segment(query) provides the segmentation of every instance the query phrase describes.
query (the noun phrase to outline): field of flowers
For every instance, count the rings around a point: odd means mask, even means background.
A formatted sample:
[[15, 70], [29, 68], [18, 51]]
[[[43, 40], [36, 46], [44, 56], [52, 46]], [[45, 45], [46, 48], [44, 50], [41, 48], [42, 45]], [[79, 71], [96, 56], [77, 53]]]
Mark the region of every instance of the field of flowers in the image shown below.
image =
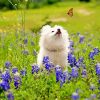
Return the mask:
[[[100, 100], [100, 34], [100, 20], [99, 16], [100, 6], [94, 3], [83, 4], [79, 3], [74, 3], [70, 2], [68, 3], [58, 3], [54, 5], [41, 8], [42, 9], [29, 10], [25, 11], [27, 14], [23, 16], [24, 13], [22, 13], [22, 22], [17, 22], [17, 15], [22, 11], [13, 11], [1, 12], [0, 21], [0, 77], [0, 100]], [[57, 65], [54, 69], [54, 67], [49, 60], [47, 56], [43, 58], [44, 69], [40, 69], [36, 63], [37, 56], [39, 49], [38, 41], [40, 36], [40, 29], [44, 24], [48, 24], [52, 25], [58, 24], [62, 26], [68, 30], [70, 38], [70, 52], [68, 56], [68, 61], [69, 63], [68, 70], [62, 70], [60, 66]], [[72, 17], [67, 16], [67, 10], [72, 6], [74, 10], [74, 16]]]

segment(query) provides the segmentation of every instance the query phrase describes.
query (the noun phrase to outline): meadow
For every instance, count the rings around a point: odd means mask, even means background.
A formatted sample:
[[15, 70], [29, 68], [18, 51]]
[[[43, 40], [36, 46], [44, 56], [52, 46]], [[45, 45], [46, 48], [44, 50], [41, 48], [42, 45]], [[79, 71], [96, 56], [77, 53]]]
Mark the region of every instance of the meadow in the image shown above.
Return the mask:
[[[100, 100], [100, 34], [100, 17], [99, 19], [100, 13], [100, 4], [93, 2], [89, 3], [71, 2], [61, 2], [49, 6], [45, 6], [41, 8], [35, 9], [31, 9], [27, 10], [27, 9], [18, 10], [0, 11], [0, 100]], [[56, 25], [60, 25], [65, 28], [68, 32], [70, 37], [70, 41], [71, 45], [70, 46], [71, 52], [69, 55], [68, 60], [69, 62], [68, 71], [63, 71], [59, 68], [60, 70], [49, 67], [44, 64], [44, 70], [39, 69], [36, 63], [37, 56], [39, 49], [38, 41], [40, 36], [40, 31], [41, 27], [46, 24], [50, 24], [52, 26]], [[67, 11], [71, 8], [73, 8], [73, 16], [71, 17], [67, 15]], [[45, 63], [48, 61], [44, 61]]]

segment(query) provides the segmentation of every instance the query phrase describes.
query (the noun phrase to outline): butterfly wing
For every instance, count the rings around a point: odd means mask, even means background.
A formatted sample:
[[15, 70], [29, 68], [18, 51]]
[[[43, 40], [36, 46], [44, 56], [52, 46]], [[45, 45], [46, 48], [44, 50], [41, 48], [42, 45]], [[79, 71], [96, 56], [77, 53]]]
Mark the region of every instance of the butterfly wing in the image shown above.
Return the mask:
[[73, 16], [73, 8], [69, 9], [70, 10], [66, 13], [71, 17]]

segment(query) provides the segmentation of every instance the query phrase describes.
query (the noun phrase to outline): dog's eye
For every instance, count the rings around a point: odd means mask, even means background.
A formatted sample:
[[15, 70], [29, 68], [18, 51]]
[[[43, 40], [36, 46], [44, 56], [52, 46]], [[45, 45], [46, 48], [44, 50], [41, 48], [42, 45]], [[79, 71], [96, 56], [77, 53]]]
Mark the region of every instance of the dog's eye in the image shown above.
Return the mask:
[[52, 32], [54, 32], [53, 30]]

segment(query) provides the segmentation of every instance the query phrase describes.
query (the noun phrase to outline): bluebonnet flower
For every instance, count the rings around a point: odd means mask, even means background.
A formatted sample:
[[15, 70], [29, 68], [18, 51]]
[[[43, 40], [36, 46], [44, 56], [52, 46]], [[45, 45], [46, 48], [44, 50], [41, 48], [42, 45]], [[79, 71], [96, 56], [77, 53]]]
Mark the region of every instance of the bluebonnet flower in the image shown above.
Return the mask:
[[8, 70], [12, 65], [11, 62], [7, 61], [5, 62], [5, 66]]
[[21, 70], [20, 73], [22, 76], [26, 76], [27, 72], [25, 68]]
[[86, 69], [83, 69], [81, 75], [83, 76], [81, 77], [86, 77], [87, 76], [87, 72]]
[[28, 39], [24, 39], [23, 42], [25, 44], [29, 43], [28, 42]]
[[96, 74], [99, 75], [100, 75], [100, 63], [97, 63], [96, 66]]
[[96, 100], [96, 94], [91, 94], [90, 96], [90, 100]]
[[29, 54], [28, 50], [23, 50], [22, 53], [24, 55], [29, 55]]
[[32, 41], [31, 40], [31, 45], [34, 46], [36, 44]]
[[4, 90], [5, 91], [9, 90], [10, 88], [9, 82], [5, 81], [6, 80], [1, 80], [0, 83], [0, 88]]
[[73, 67], [71, 72], [71, 76], [75, 78], [76, 77], [78, 77], [78, 68], [77, 67]]
[[33, 50], [33, 55], [36, 56], [37, 56], [37, 54], [36, 50]]
[[66, 81], [67, 80], [69, 75], [68, 72], [69, 71], [65, 71], [61, 74], [60, 79], [60, 87], [62, 87], [62, 86]]
[[21, 80], [20, 75], [17, 71], [14, 75], [14, 80], [13, 78], [14, 82], [15, 89], [18, 89], [19, 88], [21, 84]]
[[53, 67], [54, 69], [54, 65], [50, 62], [46, 63], [44, 65], [46, 69], [46, 70], [50, 71]]
[[44, 56], [43, 60], [43, 64], [45, 64], [49, 62], [49, 57], [48, 56]]
[[98, 48], [94, 48], [93, 50], [95, 55], [97, 55], [100, 51]]
[[9, 70], [5, 70], [7, 71], [3, 72], [1, 76], [2, 80], [6, 81], [7, 82], [11, 82], [11, 78]]
[[33, 66], [32, 64], [32, 74], [36, 73], [34, 72], [38, 73], [39, 69], [40, 69], [38, 65], [34, 64]]
[[70, 41], [70, 47], [73, 47], [74, 45], [74, 43], [71, 39]]
[[94, 84], [90, 84], [90, 90], [93, 90], [91, 91], [95, 90], [95, 85]]
[[89, 54], [89, 58], [93, 60], [94, 60], [95, 53], [94, 52], [90, 52]]
[[60, 81], [60, 78], [63, 73], [63, 72], [60, 66], [58, 64], [55, 69], [56, 77], [56, 82]]
[[72, 94], [72, 100], [79, 100], [79, 94], [75, 92]]
[[83, 56], [82, 58], [81, 56], [78, 61], [78, 62], [82, 63], [84, 60]]
[[13, 67], [15, 68], [12, 68], [12, 73], [14, 73], [18, 72], [18, 68], [17, 67]]
[[83, 43], [84, 42], [84, 38], [86, 38], [82, 35], [78, 36], [80, 37], [79, 42], [79, 43]]
[[7, 95], [7, 100], [14, 100], [14, 96], [12, 92], [8, 92]]
[[69, 53], [68, 56], [68, 62], [72, 68], [73, 67], [76, 65], [76, 62], [77, 64], [75, 56], [73, 54]]

